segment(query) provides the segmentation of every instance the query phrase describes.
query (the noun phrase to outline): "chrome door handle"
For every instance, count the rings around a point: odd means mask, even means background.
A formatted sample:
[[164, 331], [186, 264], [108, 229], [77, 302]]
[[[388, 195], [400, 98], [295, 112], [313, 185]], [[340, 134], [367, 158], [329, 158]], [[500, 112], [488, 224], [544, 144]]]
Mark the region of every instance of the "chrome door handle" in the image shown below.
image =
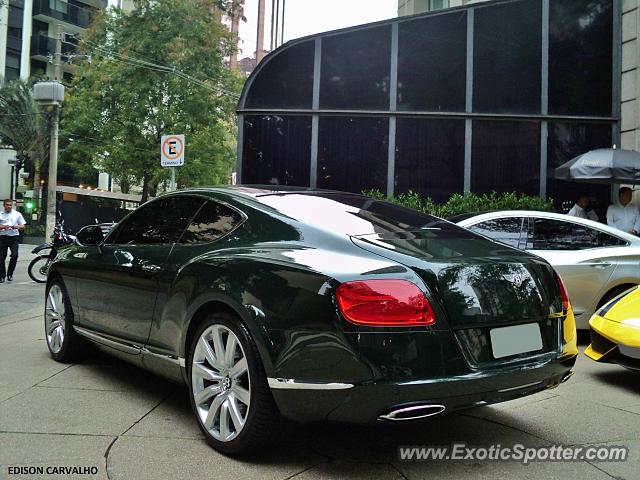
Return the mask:
[[606, 268], [611, 266], [613, 264], [610, 262], [593, 262], [593, 263], [589, 265], [594, 268]]
[[156, 272], [160, 270], [161, 268], [160, 266], [146, 264], [142, 266], [141, 269], [146, 271], [149, 272]]

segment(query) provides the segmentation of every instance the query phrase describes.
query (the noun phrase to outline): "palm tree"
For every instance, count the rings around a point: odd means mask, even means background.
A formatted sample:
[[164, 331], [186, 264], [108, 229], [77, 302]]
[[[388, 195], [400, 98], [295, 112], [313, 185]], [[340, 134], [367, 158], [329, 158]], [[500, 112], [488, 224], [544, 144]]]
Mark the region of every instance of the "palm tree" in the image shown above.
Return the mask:
[[49, 142], [49, 123], [47, 115], [39, 111], [36, 103], [33, 98], [30, 86], [21, 80], [14, 80], [3, 85], [0, 89], [0, 139], [4, 144], [13, 148], [17, 153], [16, 157], [19, 163], [17, 170], [28, 160], [32, 160], [34, 167], [34, 185], [35, 205], [40, 206], [38, 191], [40, 186], [40, 176], [42, 165], [48, 160]]

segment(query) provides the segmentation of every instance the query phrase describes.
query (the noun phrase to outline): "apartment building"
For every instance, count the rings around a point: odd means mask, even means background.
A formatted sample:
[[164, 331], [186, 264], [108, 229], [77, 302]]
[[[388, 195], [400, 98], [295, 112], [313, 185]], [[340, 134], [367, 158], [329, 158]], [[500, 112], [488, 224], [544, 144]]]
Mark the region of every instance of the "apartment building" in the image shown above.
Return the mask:
[[[18, 78], [25, 80], [34, 75], [51, 76], [53, 68], [53, 56], [55, 49], [57, 25], [62, 25], [63, 32], [69, 34], [82, 33], [89, 25], [93, 16], [100, 9], [106, 8], [108, 0], [3, 0], [0, 9], [0, 74], [7, 81]], [[62, 45], [62, 55], [69, 55], [73, 53], [75, 46], [65, 41]], [[66, 64], [63, 68], [63, 75], [68, 78], [70, 74], [70, 66]]]

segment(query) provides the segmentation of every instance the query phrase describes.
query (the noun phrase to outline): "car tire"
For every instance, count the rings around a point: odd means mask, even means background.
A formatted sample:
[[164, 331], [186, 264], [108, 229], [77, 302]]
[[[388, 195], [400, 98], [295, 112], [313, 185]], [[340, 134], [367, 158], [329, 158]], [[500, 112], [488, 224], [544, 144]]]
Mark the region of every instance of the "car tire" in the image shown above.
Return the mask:
[[61, 278], [55, 278], [49, 284], [46, 291], [44, 320], [45, 328], [45, 340], [50, 353], [53, 359], [59, 362], [68, 363], [76, 360], [83, 352], [85, 345], [84, 340], [73, 330], [74, 315], [66, 288]]
[[216, 313], [206, 317], [199, 326], [190, 345], [188, 368], [190, 402], [200, 428], [210, 446], [226, 455], [242, 455], [258, 449], [272, 439], [282, 419], [273, 399], [255, 342], [245, 325], [236, 318], [226, 313]]

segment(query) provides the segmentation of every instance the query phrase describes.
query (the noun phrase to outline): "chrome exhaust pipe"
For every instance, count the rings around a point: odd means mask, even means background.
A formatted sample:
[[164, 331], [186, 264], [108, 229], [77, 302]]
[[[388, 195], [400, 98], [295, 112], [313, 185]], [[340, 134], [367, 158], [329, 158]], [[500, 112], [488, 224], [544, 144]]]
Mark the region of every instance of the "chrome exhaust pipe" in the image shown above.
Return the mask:
[[560, 381], [560, 383], [563, 383], [570, 379], [574, 373], [573, 371], [570, 371], [565, 374], [565, 375]]
[[378, 417], [378, 420], [383, 421], [400, 421], [417, 420], [437, 415], [443, 412], [447, 408], [443, 405], [437, 404], [430, 404], [426, 405], [417, 405], [394, 409], [388, 413]]
[[564, 383], [571, 378], [574, 372], [570, 371], [563, 375], [561, 379], [553, 383], [550, 383], [547, 387], [547, 389], [553, 389], [557, 387], [561, 384]]

